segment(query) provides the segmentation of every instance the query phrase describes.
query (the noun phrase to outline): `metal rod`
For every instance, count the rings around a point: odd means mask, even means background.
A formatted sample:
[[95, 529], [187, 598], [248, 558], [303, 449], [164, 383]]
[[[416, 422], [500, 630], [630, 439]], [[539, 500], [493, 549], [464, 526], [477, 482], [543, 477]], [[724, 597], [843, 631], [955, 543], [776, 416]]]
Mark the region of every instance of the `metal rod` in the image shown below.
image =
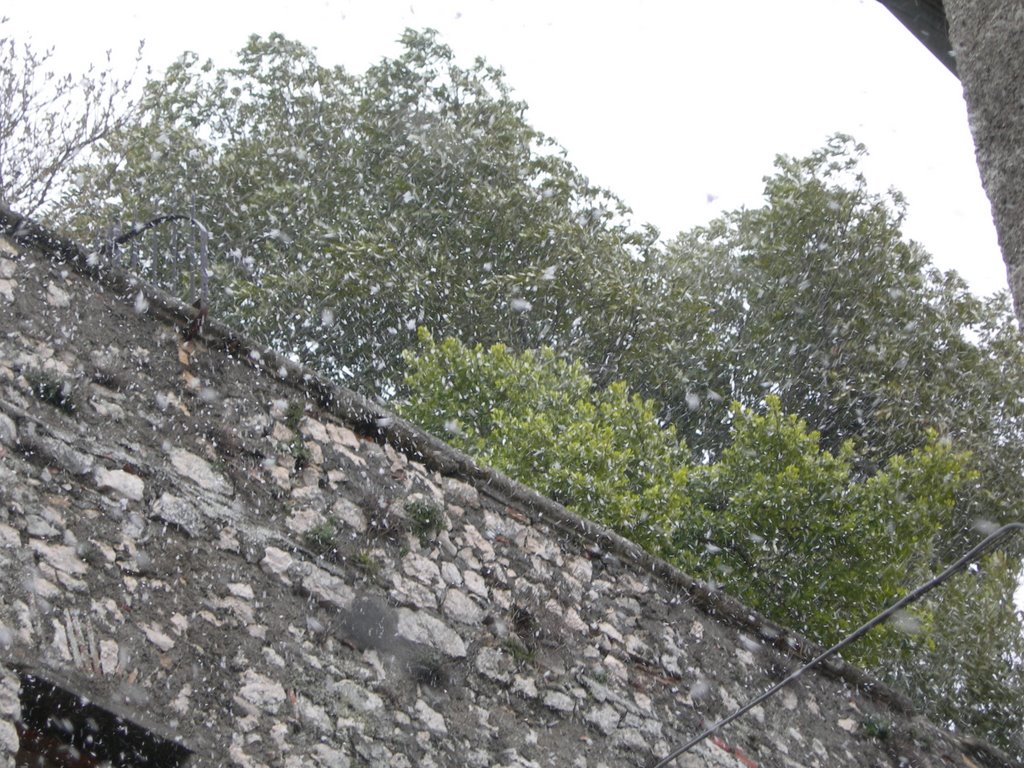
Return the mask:
[[683, 745], [675, 749], [651, 767], [662, 768], [696, 745], [743, 715], [818, 664], [852, 643], [904, 607], [917, 600], [973, 561], [977, 556], [1014, 531], [1024, 530], [1024, 522], [1014, 522], [1003, 526], [988, 536], [939, 574], [917, 588], [861, 626], [831, 647], [749, 702], [715, 723]]
[[[209, 279], [209, 248], [210, 232], [194, 215], [182, 214], [161, 214], [143, 223], [136, 223], [126, 232], [122, 232], [118, 229], [114, 231], [105, 247], [100, 251], [101, 255], [116, 259], [118, 246], [132, 242], [142, 234], [153, 228], [169, 222], [183, 221], [191, 224], [193, 233], [193, 247], [187, 254], [189, 275], [189, 295], [196, 291], [196, 266], [193, 255], [196, 250], [195, 231], [199, 234], [198, 262], [199, 294], [196, 305], [202, 312], [208, 305]], [[170, 266], [172, 283], [177, 281], [177, 259]], [[138, 250], [133, 250], [132, 266], [137, 268]], [[164, 269], [168, 268], [157, 255], [153, 262], [160, 262]]]

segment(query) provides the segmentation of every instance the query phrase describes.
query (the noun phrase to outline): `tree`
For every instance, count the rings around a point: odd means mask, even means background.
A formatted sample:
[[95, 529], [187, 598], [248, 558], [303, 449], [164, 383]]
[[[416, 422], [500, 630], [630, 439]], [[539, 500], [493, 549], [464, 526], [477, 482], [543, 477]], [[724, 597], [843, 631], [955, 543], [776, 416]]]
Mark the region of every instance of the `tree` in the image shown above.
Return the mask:
[[513, 98], [501, 72], [479, 60], [465, 70], [432, 33], [405, 33], [403, 54], [382, 61], [357, 78], [317, 63], [314, 51], [278, 35], [250, 38], [235, 68], [218, 69], [187, 54], [145, 90], [138, 121], [110, 139], [110, 150], [80, 170], [76, 199], [92, 199], [103, 188], [111, 202], [105, 211], [72, 222], [79, 230], [127, 214], [142, 220], [168, 209], [188, 208], [211, 229], [224, 295], [213, 297], [213, 311], [245, 325], [252, 332], [368, 392], [388, 392], [397, 379], [401, 350], [409, 345], [419, 322], [472, 343], [505, 342], [522, 349], [544, 343], [564, 346], [586, 335], [580, 324], [595, 325], [610, 280], [627, 271], [654, 241], [654, 231], [630, 229], [625, 208], [612, 194], [592, 186], [565, 158], [561, 148], [525, 122], [526, 105]]
[[503, 345], [467, 347], [452, 337], [437, 343], [425, 329], [418, 330], [418, 346], [404, 355], [407, 366], [402, 390], [406, 397], [401, 409], [403, 415], [487, 463], [506, 472], [580, 513], [606, 525], [657, 554], [665, 554], [670, 520], [684, 508], [688, 453], [671, 428], [658, 422], [656, 404], [630, 393], [622, 382], [597, 390], [580, 365], [557, 358], [551, 347], [516, 354]]
[[[954, 517], [957, 495], [974, 477], [969, 458], [932, 432], [922, 447], [890, 458], [882, 467], [866, 476], [852, 440], [833, 453], [821, 448], [820, 435], [795, 416], [783, 413], [779, 397], [768, 396], [760, 412], [734, 403], [730, 410], [730, 439], [715, 462], [693, 465], [674, 428], [659, 421], [657, 404], [630, 393], [623, 383], [597, 387], [578, 362], [562, 360], [549, 347], [517, 354], [502, 345], [468, 347], [451, 338], [439, 342], [420, 328], [417, 347], [407, 352], [401, 413], [477, 457], [616, 531], [691, 573], [716, 584], [774, 620], [829, 646], [936, 572], [935, 546]], [[1024, 621], [1005, 597], [1013, 592], [1020, 563], [999, 552], [894, 623], [878, 628], [846, 651], [849, 660], [874, 668], [939, 720], [985, 736], [1015, 754], [1021, 754], [1019, 700], [1024, 688]]]
[[[116, 80], [108, 69], [90, 71], [78, 78], [69, 75], [59, 76], [48, 69], [52, 52], [38, 53], [26, 44], [19, 45], [14, 38], [3, 35], [0, 39], [0, 200], [23, 216], [32, 217], [46, 212], [56, 201], [68, 183], [70, 166], [131, 118], [132, 106], [128, 97], [131, 81]], [[6, 22], [6, 18], [0, 18], [0, 26]]]
[[978, 477], [960, 495], [955, 522], [945, 530], [942, 553], [960, 549], [974, 519], [1012, 520], [1024, 477], [1024, 346], [1005, 297], [975, 298], [955, 273], [933, 270], [927, 253], [901, 236], [904, 203], [898, 194], [873, 195], [858, 167], [865, 148], [840, 135], [806, 158], [779, 157], [776, 174], [766, 179], [764, 207], [737, 211], [677, 237], [660, 257], [649, 260], [648, 298], [653, 318], [641, 333], [647, 343], [606, 351], [610, 377], [622, 376], [643, 395], [664, 403], [665, 413], [699, 457], [715, 458], [729, 442], [731, 401], [756, 409], [769, 394], [779, 398], [783, 411], [799, 416], [820, 433], [822, 446], [835, 454], [847, 440], [855, 441], [858, 472], [869, 475], [892, 457], [923, 447], [933, 431], [970, 454]]
[[1024, 711], [1019, 704], [1024, 698], [1024, 613], [1017, 609], [1011, 596], [1018, 587], [1022, 576], [1020, 559], [998, 550], [935, 591], [926, 608], [930, 620], [925, 632], [909, 637], [913, 652], [883, 659], [885, 674], [910, 693], [915, 700], [927, 702], [929, 713], [936, 721], [984, 738], [1020, 759], [1024, 758]]
[[[662, 274], [658, 301], [671, 306], [681, 296], [694, 311], [665, 316], [658, 342], [643, 348], [644, 361], [634, 361], [625, 350], [618, 370], [635, 372], [634, 387], [666, 403], [665, 413], [699, 455], [711, 460], [730, 450], [728, 401], [737, 400], [756, 413], [773, 394], [784, 411], [801, 417], [820, 433], [821, 446], [840, 457], [845, 443], [853, 440], [852, 477], [871, 477], [895, 458], [927, 449], [934, 434], [966, 456], [967, 470], [952, 508], [932, 542], [933, 570], [966, 550], [976, 519], [1006, 522], [1017, 518], [1024, 474], [1024, 345], [1005, 296], [976, 299], [957, 275], [932, 269], [928, 255], [899, 232], [905, 205], [897, 194], [872, 195], [857, 167], [864, 148], [838, 136], [806, 159], [778, 158], [776, 174], [766, 179], [764, 207], [735, 212], [678, 237], [655, 268]], [[907, 652], [890, 654], [886, 661], [916, 659], [888, 673], [937, 716], [984, 733], [1017, 754], [1021, 751], [1006, 738], [1016, 720], [1002, 716], [1017, 706], [1023, 671], [1020, 662], [1021, 621], [1013, 612], [1013, 594], [1020, 565], [1010, 565], [1008, 574], [994, 578], [968, 598], [932, 602], [921, 616], [934, 615], [935, 631], [922, 638], [896, 638]], [[975, 636], [979, 619], [993, 630], [981, 648], [965, 649], [961, 638]], [[971, 684], [950, 673], [940, 681], [925, 671], [963, 669]], [[1020, 542], [1008, 543], [1008, 562], [1020, 563]], [[963, 714], [955, 717], [949, 702], [955, 702]]]
[[[728, 422], [727, 403], [734, 399], [752, 405], [775, 393], [786, 410], [800, 415], [820, 430], [825, 447], [835, 450], [847, 439], [856, 439], [860, 447], [893, 455], [918, 444], [928, 425], [905, 419], [896, 432], [913, 427], [902, 444], [880, 426], [908, 411], [928, 419], [935, 411], [912, 382], [954, 375], [945, 369], [973, 351], [969, 342], [959, 337], [962, 329], [977, 323], [980, 308], [956, 278], [929, 271], [927, 254], [901, 238], [902, 200], [894, 194], [887, 198], [870, 193], [856, 166], [865, 149], [840, 135], [805, 159], [777, 158], [778, 173], [766, 179], [764, 207], [734, 212], [676, 238], [659, 264], [665, 303], [687, 294], [703, 310], [677, 318], [670, 333], [677, 338], [655, 369], [682, 369], [684, 378], [670, 377], [660, 393], [687, 432], [698, 432], [710, 452], [720, 450]], [[643, 389], [659, 389], [659, 383], [651, 380]]]
[[[686, 571], [722, 584], [731, 593], [776, 620], [830, 645], [903, 594], [907, 583], [930, 572], [935, 535], [950, 519], [957, 492], [971, 474], [964, 457], [933, 435], [925, 448], [894, 458], [869, 478], [856, 474], [854, 445], [849, 441], [834, 455], [820, 448], [818, 435], [797, 418], [783, 414], [778, 398], [770, 397], [763, 416], [734, 405], [730, 444], [713, 464], [692, 466], [673, 428], [659, 422], [657, 403], [640, 399], [621, 382], [597, 388], [578, 363], [560, 360], [550, 348], [516, 354], [501, 345], [469, 348], [452, 338], [439, 343], [421, 329], [415, 353], [406, 353], [403, 414], [481, 459], [683, 567]], [[859, 657], [873, 662], [881, 640], [875, 640]]]
[[[674, 539], [689, 568], [714, 580], [732, 594], [786, 626], [799, 630], [829, 646], [906, 593], [907, 585], [924, 579], [932, 570], [932, 547], [940, 530], [949, 524], [958, 490], [971, 476], [966, 457], [932, 435], [925, 447], [890, 459], [885, 466], [867, 478], [855, 470], [857, 456], [850, 440], [834, 454], [820, 447], [820, 436], [797, 417], [783, 413], [779, 398], [769, 395], [763, 415], [733, 404], [730, 442], [717, 461], [694, 469], [690, 476], [691, 517], [677, 521]], [[890, 639], [876, 633], [851, 651], [860, 662], [873, 667]]]

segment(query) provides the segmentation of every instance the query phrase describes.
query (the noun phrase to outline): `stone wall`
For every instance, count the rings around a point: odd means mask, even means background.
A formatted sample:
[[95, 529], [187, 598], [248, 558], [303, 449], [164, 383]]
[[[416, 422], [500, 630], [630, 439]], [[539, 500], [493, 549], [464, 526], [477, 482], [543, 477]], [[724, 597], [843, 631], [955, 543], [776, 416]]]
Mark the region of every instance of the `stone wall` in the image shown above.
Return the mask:
[[[460, 454], [374, 405], [211, 322], [200, 341], [182, 340], [192, 310], [120, 273], [96, 276], [73, 246], [22, 225], [0, 252], [0, 766], [12, 766], [30, 682], [47, 681], [152, 738], [188, 749], [192, 766], [644, 766], [780, 679], [819, 649], [613, 535]], [[906, 702], [853, 667], [837, 662], [802, 679], [678, 761], [681, 766], [1011, 766], [985, 745], [954, 738], [912, 714]], [[95, 716], [84, 719], [101, 752], [110, 739]], [[149, 764], [182, 765], [167, 747]], [[48, 256], [24, 245], [41, 242]]]

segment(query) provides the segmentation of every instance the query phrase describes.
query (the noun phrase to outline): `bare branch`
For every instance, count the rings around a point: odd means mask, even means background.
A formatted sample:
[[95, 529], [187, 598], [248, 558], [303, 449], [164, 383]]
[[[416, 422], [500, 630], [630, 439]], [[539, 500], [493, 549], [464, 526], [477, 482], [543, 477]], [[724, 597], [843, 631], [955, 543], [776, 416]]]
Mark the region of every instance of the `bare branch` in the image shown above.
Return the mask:
[[[79, 79], [70, 74], [58, 75], [49, 68], [53, 50], [37, 53], [27, 44], [20, 45], [11, 37], [0, 34], [0, 200], [24, 215], [33, 217], [46, 212], [57, 200], [67, 181], [72, 164], [126, 123], [133, 113], [134, 105], [129, 95], [132, 79], [116, 79], [110, 70], [109, 55], [106, 68], [99, 70], [91, 66]], [[0, 17], [0, 29], [7, 20]]]

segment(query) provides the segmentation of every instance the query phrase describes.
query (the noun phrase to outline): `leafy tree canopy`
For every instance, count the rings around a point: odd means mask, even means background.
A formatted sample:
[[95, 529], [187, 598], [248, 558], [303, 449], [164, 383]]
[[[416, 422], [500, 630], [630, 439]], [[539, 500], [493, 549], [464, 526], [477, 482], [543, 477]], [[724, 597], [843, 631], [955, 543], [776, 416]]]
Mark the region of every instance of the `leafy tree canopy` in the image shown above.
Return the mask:
[[473, 341], [511, 341], [518, 347], [565, 343], [582, 335], [580, 321], [591, 325], [590, 313], [653, 244], [655, 232], [629, 228], [625, 206], [609, 192], [595, 187], [566, 160], [561, 149], [524, 120], [526, 105], [514, 99], [500, 71], [479, 60], [464, 70], [432, 32], [405, 33], [402, 55], [382, 61], [358, 77], [319, 64], [312, 50], [278, 35], [251, 38], [234, 68], [218, 69], [188, 53], [145, 89], [139, 121], [110, 139], [107, 153], [80, 171], [77, 200], [108, 199], [106, 208], [73, 222], [83, 228], [127, 214], [141, 220], [167, 210], [195, 211], [211, 230], [226, 295], [214, 298], [214, 310], [326, 371], [343, 377], [366, 391], [387, 391], [394, 381], [401, 351], [411, 343], [417, 323]]
[[713, 453], [723, 445], [717, 435], [729, 418], [723, 404], [735, 399], [750, 406], [776, 394], [787, 411], [799, 414], [820, 430], [824, 444], [833, 450], [852, 437], [861, 449], [884, 458], [917, 446], [930, 428], [949, 429], [951, 413], [966, 406], [958, 382], [975, 371], [991, 349], [993, 328], [1011, 325], [1004, 303], [998, 298], [985, 302], [971, 295], [959, 276], [934, 270], [925, 251], [904, 239], [900, 228], [906, 204], [896, 192], [882, 197], [871, 192], [858, 167], [865, 148], [840, 135], [806, 158], [778, 157], [776, 174], [765, 179], [764, 206], [739, 210], [677, 237], [658, 265], [667, 302], [684, 293], [704, 311], [682, 314], [664, 333], [667, 351], [657, 358], [659, 372], [667, 361], [680, 375], [646, 383], [644, 389], [658, 389], [668, 404]]
[[836, 455], [850, 439], [856, 446], [856, 472], [869, 476], [890, 458], [924, 447], [935, 433], [969, 454], [977, 475], [959, 494], [954, 522], [943, 532], [943, 552], [960, 549], [974, 519], [1015, 520], [1024, 476], [1024, 345], [1004, 294], [981, 300], [971, 294], [955, 272], [940, 273], [918, 245], [904, 239], [900, 228], [906, 205], [897, 193], [873, 194], [858, 167], [865, 148], [840, 135], [805, 158], [779, 157], [776, 173], [766, 179], [764, 206], [736, 211], [681, 235], [648, 263], [646, 309], [639, 310], [621, 345], [605, 344], [602, 361], [587, 360], [590, 370], [603, 370], [602, 382], [622, 377], [643, 395], [663, 403], [663, 417], [674, 423], [699, 458], [715, 458], [729, 445], [730, 401], [761, 409], [769, 395], [778, 398], [783, 411], [801, 417], [819, 433], [822, 446]]
[[658, 422], [656, 404], [629, 393], [622, 382], [597, 390], [580, 365], [559, 359], [550, 348], [516, 354], [503, 345], [467, 347], [452, 337], [438, 343], [423, 329], [419, 329], [417, 352], [407, 352], [403, 391], [409, 393], [402, 414], [487, 463], [509, 472], [521, 481], [656, 552], [663, 551], [673, 511], [684, 502], [688, 453], [671, 428]]
[[[851, 441], [834, 454], [820, 447], [820, 435], [795, 416], [783, 414], [779, 398], [770, 395], [763, 415], [733, 405], [730, 444], [715, 463], [702, 466], [691, 474], [690, 490], [696, 515], [680, 522], [674, 536], [679, 548], [692, 550], [686, 561], [749, 604], [754, 605], [784, 625], [800, 629], [829, 646], [904, 594], [909, 583], [922, 580], [931, 570], [933, 542], [937, 533], [949, 523], [957, 492], [971, 474], [965, 465], [967, 457], [954, 452], [949, 444], [932, 437], [924, 448], [891, 458], [882, 469], [867, 478], [854, 471], [856, 455]], [[860, 650], [854, 653], [873, 664], [875, 655]], [[707, 543], [702, 551], [693, 552], [694, 542]]]
[[[235, 67], [221, 69], [187, 54], [146, 88], [137, 120], [110, 135], [102, 151], [75, 174], [80, 186], [68, 197], [69, 220], [93, 233], [125, 214], [141, 220], [168, 209], [193, 213], [211, 228], [216, 272], [212, 312], [369, 394], [392, 394], [418, 324], [471, 345], [501, 343], [520, 351], [546, 345], [578, 361], [600, 386], [619, 380], [659, 405], [698, 459], [716, 457], [729, 442], [730, 401], [758, 409], [770, 394], [820, 432], [823, 447], [834, 453], [853, 439], [860, 471], [869, 474], [889, 458], [924, 446], [933, 430], [971, 453], [980, 477], [962, 491], [945, 547], [956, 548], [974, 518], [1009, 520], [1024, 485], [1024, 348], [1004, 297], [977, 300], [955, 274], [934, 271], [926, 253], [901, 235], [904, 202], [898, 194], [872, 194], [858, 167], [865, 148], [840, 135], [806, 158], [779, 157], [761, 208], [736, 211], [660, 246], [653, 230], [632, 228], [624, 205], [610, 193], [592, 186], [553, 142], [531, 126], [500, 71], [480, 60], [464, 69], [432, 32], [406, 32], [403, 52], [357, 76], [319, 64], [313, 50], [279, 35], [250, 38]], [[155, 271], [159, 255], [142, 264]]]
[[[549, 347], [515, 354], [503, 345], [469, 347], [452, 338], [438, 342], [421, 327], [416, 348], [407, 352], [401, 413], [454, 444], [590, 518], [607, 525], [692, 574], [713, 582], [783, 625], [795, 628], [830, 646], [936, 570], [933, 549], [941, 531], [952, 524], [957, 494], [974, 478], [969, 456], [956, 452], [948, 441], [930, 432], [923, 447], [892, 457], [869, 477], [859, 470], [854, 441], [846, 441], [835, 454], [822, 448], [819, 435], [797, 416], [784, 414], [779, 397], [768, 396], [760, 412], [732, 404], [729, 443], [715, 462], [694, 465], [672, 426], [659, 421], [657, 404], [631, 393], [622, 382], [598, 388], [578, 363], [561, 360]], [[1011, 749], [1020, 750], [1012, 735], [1024, 722], [1016, 703], [1024, 689], [1024, 671], [1020, 663], [1024, 624], [1005, 596], [1012, 591], [1018, 566], [999, 553], [986, 562], [987, 581], [975, 573], [959, 576], [953, 587], [890, 626], [877, 629], [849, 650], [851, 660], [877, 669], [940, 718], [974, 730]], [[973, 645], [964, 664], [964, 637], [981, 625], [995, 630], [981, 646]]]

